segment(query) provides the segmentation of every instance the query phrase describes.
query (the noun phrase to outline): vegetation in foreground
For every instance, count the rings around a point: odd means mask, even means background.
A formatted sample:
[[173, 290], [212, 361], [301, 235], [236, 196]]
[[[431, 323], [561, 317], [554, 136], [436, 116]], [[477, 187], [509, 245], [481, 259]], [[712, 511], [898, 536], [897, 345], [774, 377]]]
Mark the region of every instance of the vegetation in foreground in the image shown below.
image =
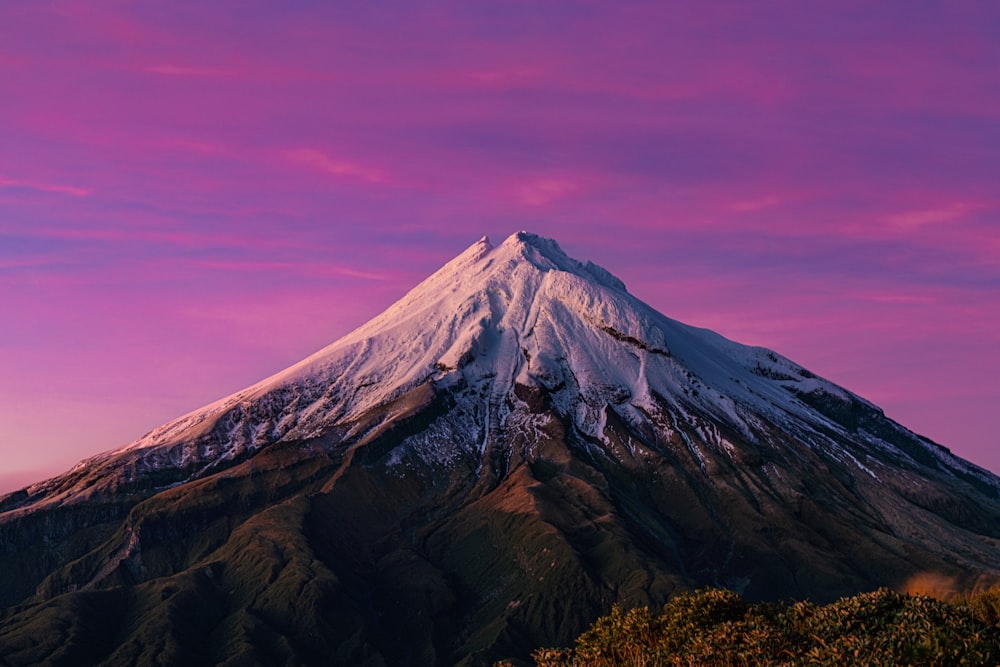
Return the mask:
[[712, 665], [725, 666], [778, 665], [794, 666], [897, 665], [1000, 665], [1000, 588], [950, 602], [882, 590], [848, 597], [824, 606], [803, 602], [784, 604], [748, 604], [737, 594], [726, 590], [709, 589], [673, 598], [658, 615], [645, 607], [627, 610], [616, 606], [610, 614], [599, 619], [576, 640], [575, 648], [539, 649], [532, 654], [536, 667], [572, 666], [577, 667], [638, 667]]

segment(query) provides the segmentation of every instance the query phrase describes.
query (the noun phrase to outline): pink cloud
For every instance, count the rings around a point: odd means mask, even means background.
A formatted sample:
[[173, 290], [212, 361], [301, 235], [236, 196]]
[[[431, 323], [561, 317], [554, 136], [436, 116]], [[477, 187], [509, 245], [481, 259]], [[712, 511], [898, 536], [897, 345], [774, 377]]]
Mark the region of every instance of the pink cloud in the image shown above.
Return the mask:
[[518, 200], [530, 206], [543, 206], [575, 193], [580, 189], [580, 185], [575, 181], [565, 178], [538, 178], [522, 185], [517, 188]]
[[475, 85], [491, 89], [502, 89], [517, 86], [522, 86], [535, 84], [546, 79], [547, 71], [540, 67], [525, 64], [513, 67], [487, 68], [461, 71], [454, 75], [445, 75], [445, 80], [459, 80], [463, 78]]
[[755, 212], [780, 206], [788, 201], [786, 198], [775, 195], [767, 195], [762, 197], [754, 199], [738, 201], [729, 205], [730, 210], [738, 213]]
[[341, 276], [367, 281], [383, 282], [390, 279], [389, 273], [382, 271], [367, 271], [337, 264], [295, 261], [281, 262], [205, 260], [188, 260], [189, 264], [205, 268], [239, 272], [253, 272], [258, 273], [263, 271], [284, 272], [320, 277]]
[[195, 77], [228, 77], [238, 75], [238, 71], [218, 68], [186, 66], [171, 64], [161, 64], [142, 68], [147, 72], [170, 76]]
[[195, 140], [194, 139], [174, 137], [155, 140], [150, 140], [149, 145], [153, 148], [185, 151], [209, 155], [221, 155], [230, 154], [226, 147], [216, 142]]
[[294, 162], [303, 164], [338, 177], [346, 177], [354, 179], [358, 179], [372, 183], [380, 183], [385, 180], [384, 171], [352, 161], [332, 158], [325, 153], [315, 149], [304, 148], [283, 151], [282, 155], [287, 159]]
[[939, 303], [939, 299], [928, 295], [920, 294], [915, 294], [909, 291], [897, 292], [871, 291], [863, 291], [852, 294], [854, 298], [877, 303], [892, 304], [911, 304], [934, 305]]
[[890, 215], [888, 219], [890, 224], [899, 227], [918, 227], [935, 224], [951, 222], [963, 218], [976, 211], [986, 208], [982, 205], [965, 202], [955, 202], [938, 207], [907, 211]]
[[60, 194], [66, 194], [78, 197], [87, 197], [93, 193], [90, 189], [56, 183], [39, 182], [26, 180], [12, 179], [0, 176], [0, 188], [24, 188], [44, 192]]

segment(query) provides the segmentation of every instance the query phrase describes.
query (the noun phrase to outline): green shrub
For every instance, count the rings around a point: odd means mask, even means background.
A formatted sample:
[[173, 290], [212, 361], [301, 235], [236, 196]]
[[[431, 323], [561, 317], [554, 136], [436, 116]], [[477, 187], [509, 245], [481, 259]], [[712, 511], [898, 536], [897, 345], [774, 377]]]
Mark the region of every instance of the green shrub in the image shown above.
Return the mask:
[[721, 667], [761, 665], [812, 666], [881, 665], [1000, 665], [1000, 629], [996, 624], [1000, 595], [998, 588], [960, 604], [949, 604], [926, 597], [901, 594], [883, 589], [842, 599], [825, 607], [808, 603], [750, 605], [730, 591], [711, 589], [675, 597], [657, 615], [645, 607], [627, 610], [616, 606], [609, 615], [601, 618], [577, 639], [575, 648], [541, 649], [532, 654], [537, 667], [632, 667], [717, 665]]
[[1000, 586], [998, 586], [977, 594], [973, 594], [964, 600], [965, 603], [974, 617], [986, 624], [995, 627], [1000, 627]]

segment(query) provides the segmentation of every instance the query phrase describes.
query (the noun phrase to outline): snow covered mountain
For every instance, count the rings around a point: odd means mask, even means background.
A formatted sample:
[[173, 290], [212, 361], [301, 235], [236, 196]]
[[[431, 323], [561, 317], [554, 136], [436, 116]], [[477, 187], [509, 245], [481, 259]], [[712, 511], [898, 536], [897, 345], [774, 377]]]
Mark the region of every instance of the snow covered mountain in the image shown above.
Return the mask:
[[[331, 634], [353, 662], [368, 654], [395, 663], [404, 654], [386, 638], [404, 630], [388, 618], [404, 604], [423, 619], [403, 632], [413, 641], [412, 664], [441, 664], [515, 654], [530, 643], [562, 643], [613, 601], [636, 603], [661, 600], [671, 592], [704, 584], [727, 585], [759, 598], [805, 595], [825, 599], [880, 585], [901, 585], [908, 576], [931, 570], [965, 581], [1000, 575], [1000, 479], [886, 418], [878, 407], [769, 350], [745, 346], [667, 318], [635, 298], [606, 269], [568, 257], [555, 242], [521, 231], [494, 248], [484, 237], [367, 324], [289, 369], [155, 430], [124, 449], [93, 457], [60, 476], [0, 499], [0, 565], [19, 576], [3, 589], [2, 604], [67, 600], [84, 592], [129, 590], [134, 599], [166, 588], [200, 590], [192, 572], [212, 572], [213, 586], [224, 580], [234, 599], [217, 603], [216, 625], [252, 618], [265, 628], [242, 636], [248, 652], [271, 650], [275, 634], [290, 642], [297, 663], [336, 647], [301, 638], [337, 618], [351, 621]], [[307, 630], [285, 627], [273, 590], [286, 574], [299, 591], [323, 591]], [[281, 558], [262, 548], [260, 535], [272, 533], [284, 551]], [[245, 574], [266, 564], [274, 578], [265, 584]], [[316, 571], [286, 573], [298, 555]], [[21, 653], [1, 651], [17, 634], [0, 632], [0, 658]], [[113, 642], [101, 659], [120, 659], [123, 647]], [[251, 612], [262, 598], [269, 614], [263, 621]]]
[[[628, 294], [623, 283], [602, 268], [567, 257], [555, 242], [521, 231], [494, 248], [485, 236], [369, 323], [296, 365], [253, 386], [160, 427], [124, 449], [82, 462], [76, 469], [91, 469], [109, 461], [135, 475], [166, 468], [199, 471], [243, 456], [276, 441], [315, 438], [340, 426], [342, 439], [354, 436], [366, 412], [394, 401], [421, 386], [455, 393], [469, 419], [467, 424], [455, 424], [444, 447], [414, 448], [415, 455], [434, 458], [480, 454], [522, 400], [517, 393], [544, 392], [559, 415], [570, 418], [578, 432], [606, 444], [607, 407], [617, 410], [632, 428], [649, 428], [654, 415], [669, 422], [704, 423], [698, 438], [684, 442], [696, 459], [706, 446], [733, 452], [722, 431], [731, 430], [752, 441], [764, 435], [770, 424], [787, 428], [878, 480], [876, 452], [907, 457], [896, 445], [864, 430], [853, 435], [859, 450], [823, 441], [824, 432], [846, 430], [828, 411], [833, 407], [881, 415], [877, 407], [769, 350], [742, 346], [705, 329], [696, 329], [665, 317]], [[938, 458], [941, 465], [989, 484], [994, 476], [919, 438], [919, 456]]]

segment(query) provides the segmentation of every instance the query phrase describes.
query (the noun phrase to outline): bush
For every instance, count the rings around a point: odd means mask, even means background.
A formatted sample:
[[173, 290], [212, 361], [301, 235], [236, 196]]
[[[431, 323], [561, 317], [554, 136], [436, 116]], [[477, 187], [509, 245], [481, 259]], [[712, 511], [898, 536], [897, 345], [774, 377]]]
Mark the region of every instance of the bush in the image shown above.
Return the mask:
[[1000, 586], [998, 586], [977, 594], [973, 594], [963, 600], [968, 607], [972, 615], [983, 623], [995, 627], [1000, 627]]
[[994, 589], [960, 604], [949, 604], [926, 597], [901, 594], [883, 589], [842, 599], [825, 607], [808, 603], [750, 605], [730, 591], [711, 589], [675, 597], [657, 615], [645, 607], [628, 610], [616, 607], [579, 637], [574, 648], [541, 649], [532, 654], [537, 667], [634, 667], [710, 665], [747, 667], [753, 665], [821, 666], [870, 665], [1000, 665], [1000, 629], [996, 624], [1000, 602], [1000, 589]]

